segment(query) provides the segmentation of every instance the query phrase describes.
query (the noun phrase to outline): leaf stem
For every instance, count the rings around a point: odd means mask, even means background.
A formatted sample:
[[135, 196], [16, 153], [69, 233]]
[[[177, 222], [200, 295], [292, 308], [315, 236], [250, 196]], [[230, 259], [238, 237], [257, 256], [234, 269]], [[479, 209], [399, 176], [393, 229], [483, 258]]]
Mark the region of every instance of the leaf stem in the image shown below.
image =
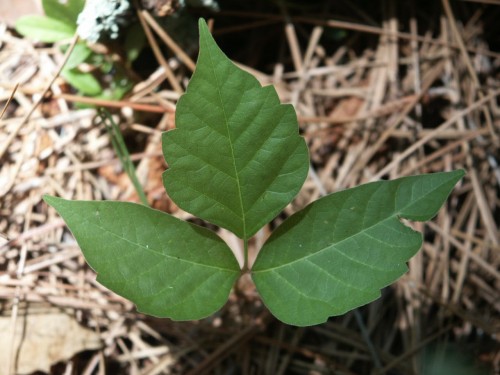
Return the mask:
[[244, 249], [244, 259], [243, 270], [242, 268], [243, 273], [249, 271], [248, 266], [249, 262], [248, 261], [248, 239], [246, 238], [243, 239]]

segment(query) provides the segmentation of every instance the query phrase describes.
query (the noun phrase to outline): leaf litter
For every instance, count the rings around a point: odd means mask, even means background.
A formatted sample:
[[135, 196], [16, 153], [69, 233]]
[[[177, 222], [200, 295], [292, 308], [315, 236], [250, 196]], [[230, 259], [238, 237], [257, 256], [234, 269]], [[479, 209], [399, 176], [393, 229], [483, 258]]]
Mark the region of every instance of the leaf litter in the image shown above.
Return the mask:
[[[79, 368], [86, 374], [106, 365], [143, 373], [206, 373], [231, 369], [246, 373], [365, 373], [378, 366], [380, 372], [416, 373], [431, 344], [474, 342], [468, 349], [473, 361], [498, 369], [500, 359], [493, 349], [500, 329], [498, 293], [500, 289], [498, 219], [498, 188], [500, 177], [498, 162], [498, 52], [489, 49], [482, 27], [496, 27], [491, 16], [500, 11], [496, 5], [466, 4], [451, 17], [444, 6], [440, 23], [432, 37], [425, 33], [427, 24], [422, 17], [396, 16], [399, 2], [392, 1], [376, 23], [354, 3], [355, 22], [347, 22], [331, 13], [326, 23], [305, 13], [283, 26], [283, 16], [265, 13], [225, 14], [215, 16], [214, 32], [242, 35], [238, 28], [230, 28], [227, 23], [250, 29], [262, 37], [269, 27], [282, 31], [283, 55], [272, 63], [272, 72], [256, 71], [262, 84], [275, 84], [281, 101], [295, 104], [302, 134], [308, 142], [314, 169], [297, 199], [272, 223], [272, 227], [301, 207], [325, 194], [377, 179], [462, 168], [468, 171], [463, 184], [454, 192], [448, 204], [430, 224], [414, 224], [426, 234], [422, 252], [410, 261], [408, 274], [372, 304], [316, 327], [300, 329], [280, 324], [268, 317], [251, 284], [241, 280], [224, 309], [215, 317], [192, 323], [175, 323], [136, 314], [132, 304], [99, 286], [60, 219], [40, 201], [46, 193], [73, 199], [105, 199], [139, 201], [131, 186], [115, 182], [103, 172], [125, 176], [104, 129], [94, 127], [94, 109], [76, 110], [62, 78], [51, 84], [52, 94], [18, 130], [18, 125], [55, 74], [62, 59], [59, 50], [42, 48], [14, 35], [9, 29], [0, 26], [0, 94], [4, 103], [11, 94], [15, 82], [21, 83], [0, 124], [1, 165], [0, 174], [0, 296], [3, 312], [17, 316], [20, 301], [35, 305], [71, 308], [80, 324], [98, 332], [105, 347], [88, 355], [77, 355], [59, 365], [64, 369]], [[162, 159], [159, 133], [174, 126], [172, 112], [179, 95], [170, 83], [155, 90], [164, 75], [162, 66], [136, 88], [136, 93], [128, 99], [138, 106], [146, 104], [166, 109], [153, 123], [147, 116], [138, 121], [126, 107], [119, 112], [121, 128], [136, 139], [146, 139], [131, 156], [151, 204], [164, 207], [179, 218], [195, 220], [168, 201], [161, 188]], [[325, 34], [340, 28], [347, 31], [349, 42], [330, 52]], [[170, 59], [179, 88], [191, 75], [189, 67]], [[253, 241], [270, 235], [266, 227]], [[361, 50], [358, 38], [368, 40]]]

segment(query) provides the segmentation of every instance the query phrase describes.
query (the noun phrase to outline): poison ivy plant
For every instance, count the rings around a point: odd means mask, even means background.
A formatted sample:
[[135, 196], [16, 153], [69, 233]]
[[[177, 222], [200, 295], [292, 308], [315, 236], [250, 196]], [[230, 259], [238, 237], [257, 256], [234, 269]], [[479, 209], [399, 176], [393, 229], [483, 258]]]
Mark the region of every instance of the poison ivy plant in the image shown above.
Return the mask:
[[224, 304], [234, 283], [242, 272], [250, 272], [263, 301], [274, 315], [283, 322], [300, 326], [322, 323], [331, 316], [341, 314], [376, 299], [382, 289], [407, 271], [406, 263], [421, 247], [422, 235], [401, 223], [402, 219], [424, 221], [433, 218], [464, 172], [460, 171], [406, 177], [391, 181], [379, 181], [328, 195], [312, 203], [286, 220], [270, 237], [261, 249], [253, 267], [249, 270], [247, 248], [249, 238], [278, 214], [297, 194], [307, 175], [309, 163], [306, 143], [299, 135], [296, 116], [291, 106], [281, 104], [273, 86], [261, 87], [254, 77], [235, 66], [215, 44], [204, 21], [200, 20], [200, 51], [196, 69], [186, 92], [177, 103], [176, 128], [163, 134], [163, 152], [169, 167], [163, 177], [165, 188], [174, 202], [192, 214], [231, 231], [243, 240], [245, 262], [242, 270], [227, 244], [211, 231], [142, 205], [122, 202], [71, 201], [45, 195], [45, 201], [59, 212], [76, 238], [88, 263], [98, 274], [98, 281], [117, 293], [133, 301], [139, 310], [148, 314], [180, 320], [199, 319], [211, 315]]

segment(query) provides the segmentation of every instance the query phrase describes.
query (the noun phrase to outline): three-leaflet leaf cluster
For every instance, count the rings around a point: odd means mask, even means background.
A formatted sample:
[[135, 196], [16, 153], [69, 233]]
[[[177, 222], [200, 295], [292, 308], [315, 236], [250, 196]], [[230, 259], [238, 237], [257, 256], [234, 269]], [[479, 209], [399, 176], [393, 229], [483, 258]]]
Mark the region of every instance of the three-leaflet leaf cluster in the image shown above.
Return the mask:
[[[293, 106], [281, 104], [273, 86], [262, 87], [255, 78], [232, 63], [216, 45], [204, 21], [200, 20], [200, 50], [196, 69], [185, 93], [178, 102], [176, 112], [176, 128], [163, 134], [163, 152], [169, 167], [163, 176], [164, 185], [171, 199], [185, 211], [228, 230], [243, 240], [246, 258], [248, 240], [279, 213], [298, 193], [308, 174], [309, 162], [306, 143], [300, 135]], [[432, 219], [465, 172], [459, 171], [406, 177], [391, 181], [374, 182], [331, 194], [317, 200], [284, 221], [266, 241], [250, 271], [255, 285], [265, 304], [276, 317], [285, 323], [301, 326], [317, 324], [378, 298], [381, 289], [394, 281], [407, 271], [406, 262], [421, 248], [422, 236], [402, 223], [401, 219], [423, 221]], [[45, 201], [59, 212], [76, 238], [89, 265], [98, 273], [97, 280], [106, 287], [134, 302], [140, 312], [184, 321], [210, 316], [224, 305], [232, 288], [242, 271], [229, 246], [212, 231], [142, 205], [124, 202], [71, 201], [45, 195]]]

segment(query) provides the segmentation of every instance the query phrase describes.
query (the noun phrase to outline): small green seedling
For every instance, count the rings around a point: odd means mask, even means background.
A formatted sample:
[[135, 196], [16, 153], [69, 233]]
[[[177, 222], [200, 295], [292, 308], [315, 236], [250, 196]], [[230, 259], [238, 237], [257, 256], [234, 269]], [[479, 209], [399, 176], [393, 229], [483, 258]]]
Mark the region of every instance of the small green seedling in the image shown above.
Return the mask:
[[[123, 69], [105, 55], [97, 53], [87, 46], [85, 41], [80, 40], [75, 46], [61, 73], [68, 83], [72, 85], [80, 94], [105, 99], [119, 99], [132, 87], [132, 83]], [[56, 42], [60, 44], [62, 50], [66, 51], [68, 45], [63, 42], [69, 42], [77, 32], [77, 20], [85, 6], [85, 0], [68, 0], [63, 3], [59, 0], [42, 0], [42, 5], [45, 15], [27, 15], [19, 18], [16, 22], [16, 31], [22, 35], [37, 41], [52, 43]], [[137, 57], [137, 50], [141, 48], [143, 34], [135, 29], [131, 29], [127, 36], [124, 48], [130, 60]], [[108, 74], [114, 70], [112, 81], [105, 85], [91, 72], [85, 71], [79, 68], [84, 63], [92, 65], [99, 74]]]
[[[46, 16], [32, 15], [23, 16], [16, 21], [16, 30], [22, 35], [35, 40], [48, 43], [70, 41], [75, 35], [77, 28], [77, 19], [85, 4], [85, 0], [69, 0], [65, 5], [57, 0], [42, 0], [42, 5]], [[81, 93], [86, 95], [95, 96], [101, 94], [102, 88], [100, 84], [93, 74], [81, 71], [78, 66], [89, 59], [93, 53], [91, 49], [87, 46], [85, 42], [80, 41], [75, 45], [71, 55], [65, 65], [61, 73], [64, 78]], [[63, 45], [61, 48], [66, 49], [68, 45]]]
[[266, 306], [280, 321], [297, 326], [314, 325], [372, 301], [380, 296], [380, 290], [408, 271], [406, 263], [422, 246], [422, 235], [401, 223], [401, 219], [423, 221], [432, 219], [465, 172], [459, 170], [370, 183], [328, 195], [312, 203], [290, 217], [273, 232], [261, 249], [253, 266], [248, 270], [248, 241], [261, 228], [275, 217], [298, 193], [308, 173], [309, 161], [306, 143], [300, 135], [293, 106], [281, 104], [273, 86], [262, 87], [253, 76], [234, 65], [216, 45], [204, 21], [200, 20], [200, 50], [196, 70], [185, 93], [178, 102], [176, 113], [176, 128], [163, 134], [163, 152], [169, 167], [162, 177], [170, 197], [179, 207], [196, 216], [231, 231], [243, 241], [245, 263], [242, 270], [227, 244], [212, 231], [142, 205], [124, 202], [71, 201], [49, 196], [44, 199], [61, 214], [77, 240], [89, 264], [98, 274], [97, 280], [103, 285], [134, 302], [142, 313], [179, 320], [201, 319], [212, 314], [224, 305], [235, 282], [243, 272], [249, 272]]

